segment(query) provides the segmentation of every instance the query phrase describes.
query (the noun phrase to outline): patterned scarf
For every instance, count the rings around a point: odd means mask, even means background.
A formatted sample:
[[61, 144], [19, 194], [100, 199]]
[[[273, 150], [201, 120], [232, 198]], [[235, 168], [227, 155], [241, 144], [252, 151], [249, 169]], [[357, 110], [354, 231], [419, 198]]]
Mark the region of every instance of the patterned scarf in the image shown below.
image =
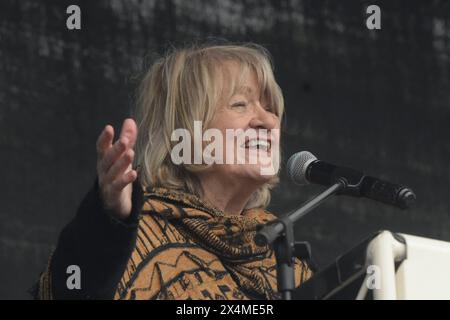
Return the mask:
[[[241, 215], [227, 215], [194, 195], [162, 188], [148, 188], [144, 194], [145, 200], [143, 211], [156, 214], [176, 227], [178, 231], [186, 237], [217, 256], [243, 292], [245, 292], [251, 297], [270, 299], [278, 299], [276, 279], [276, 263], [273, 250], [269, 246], [260, 247], [255, 244], [254, 239], [257, 230], [263, 225], [277, 217], [262, 208], [245, 209]], [[296, 287], [312, 274], [305, 264], [297, 259], [296, 264]]]

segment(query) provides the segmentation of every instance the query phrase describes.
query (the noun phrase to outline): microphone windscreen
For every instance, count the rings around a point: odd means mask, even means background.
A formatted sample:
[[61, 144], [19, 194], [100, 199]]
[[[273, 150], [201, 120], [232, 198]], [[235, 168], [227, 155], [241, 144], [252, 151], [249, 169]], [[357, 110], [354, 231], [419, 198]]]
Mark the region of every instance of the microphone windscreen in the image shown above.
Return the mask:
[[312, 162], [318, 159], [311, 153], [307, 151], [302, 151], [297, 153], [296, 153], [290, 157], [287, 163], [287, 173], [291, 180], [297, 184], [302, 185], [309, 183], [306, 177], [307, 168]]

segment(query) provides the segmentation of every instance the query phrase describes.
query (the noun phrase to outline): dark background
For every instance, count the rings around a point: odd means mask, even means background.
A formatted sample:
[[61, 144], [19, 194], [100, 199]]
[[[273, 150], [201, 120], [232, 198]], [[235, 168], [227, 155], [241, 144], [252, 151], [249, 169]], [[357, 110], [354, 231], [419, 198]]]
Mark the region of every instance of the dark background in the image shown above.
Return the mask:
[[[45, 265], [60, 230], [74, 215], [77, 205], [93, 182], [95, 174], [95, 141], [104, 124], [111, 123], [117, 128], [133, 107], [133, 94], [140, 71], [169, 46], [213, 36], [235, 41], [252, 41], [266, 46], [274, 56], [277, 78], [285, 94], [287, 114], [283, 140], [285, 158], [299, 150], [309, 150], [322, 159], [364, 170], [372, 175], [411, 186], [418, 195], [417, 207], [407, 213], [365, 199], [335, 198], [304, 218], [296, 231], [297, 238], [311, 241], [318, 264], [324, 266], [376, 230], [385, 229], [450, 241], [450, 110], [449, 63], [450, 1], [320, 1], [316, 0], [264, 1], [223, 0], [219, 1], [22, 1], [1, 0], [0, 8], [0, 298], [30, 298], [26, 292]], [[271, 208], [278, 213], [285, 213], [323, 188], [313, 186], [295, 187], [284, 178], [274, 194]], [[365, 24], [366, 6], [377, 3], [382, 9], [382, 30], [368, 30]], [[77, 3], [82, 9], [82, 30], [69, 31], [66, 27], [66, 7]]]

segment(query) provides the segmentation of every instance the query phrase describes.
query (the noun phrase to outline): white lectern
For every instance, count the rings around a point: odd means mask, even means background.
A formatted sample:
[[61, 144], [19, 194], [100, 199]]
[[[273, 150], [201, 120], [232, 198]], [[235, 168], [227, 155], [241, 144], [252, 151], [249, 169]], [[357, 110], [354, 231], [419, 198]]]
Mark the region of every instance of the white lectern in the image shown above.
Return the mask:
[[450, 242], [447, 242], [387, 231], [381, 231], [362, 242], [346, 253], [340, 256], [329, 266], [321, 270], [294, 292], [294, 299], [371, 299], [380, 300], [387, 299], [391, 300], [412, 299], [450, 299]]
[[367, 248], [367, 255], [366, 266], [371, 272], [367, 274], [361, 287], [358, 298], [363, 298], [369, 289], [373, 290], [373, 299], [450, 299], [450, 243], [442, 241], [403, 234], [394, 234], [388, 231], [383, 231], [370, 242]]

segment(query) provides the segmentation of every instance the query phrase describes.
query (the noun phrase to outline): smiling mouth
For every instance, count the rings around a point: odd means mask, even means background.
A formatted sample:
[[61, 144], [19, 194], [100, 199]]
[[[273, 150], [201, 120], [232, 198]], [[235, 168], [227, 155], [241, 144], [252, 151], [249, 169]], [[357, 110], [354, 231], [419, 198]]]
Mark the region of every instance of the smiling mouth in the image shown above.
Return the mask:
[[252, 140], [248, 140], [240, 147], [251, 150], [262, 150], [267, 152], [271, 150], [271, 141], [266, 139], [250, 139]]

